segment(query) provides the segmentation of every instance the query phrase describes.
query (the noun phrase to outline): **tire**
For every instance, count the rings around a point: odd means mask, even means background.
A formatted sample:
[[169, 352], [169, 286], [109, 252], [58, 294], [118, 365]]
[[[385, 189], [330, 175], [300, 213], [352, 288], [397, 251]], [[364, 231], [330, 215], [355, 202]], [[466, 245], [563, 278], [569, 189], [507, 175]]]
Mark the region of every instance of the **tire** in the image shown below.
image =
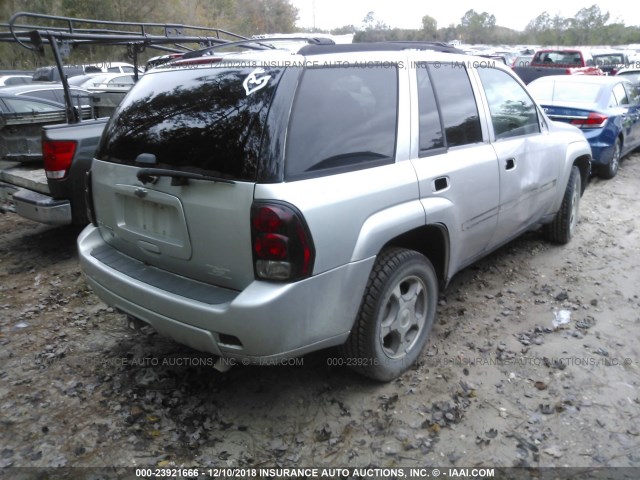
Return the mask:
[[409, 369], [417, 360], [425, 345], [435, 320], [438, 295], [438, 280], [431, 262], [418, 252], [394, 247], [383, 250], [377, 258], [367, 284], [359, 312], [348, 340], [341, 348], [341, 353], [346, 364], [359, 373], [373, 379], [380, 381], [391, 381]]
[[553, 221], [543, 226], [543, 232], [549, 241], [559, 244], [565, 244], [569, 242], [574, 234], [579, 217], [579, 205], [582, 191], [581, 186], [581, 176], [578, 167], [574, 165], [572, 168], [567, 186], [565, 192], [561, 207]]
[[604, 179], [610, 179], [616, 176], [618, 172], [619, 166], [621, 159], [621, 152], [622, 148], [620, 139], [617, 137], [614, 147], [614, 152], [611, 160], [607, 166], [602, 167], [599, 173], [599, 176]]

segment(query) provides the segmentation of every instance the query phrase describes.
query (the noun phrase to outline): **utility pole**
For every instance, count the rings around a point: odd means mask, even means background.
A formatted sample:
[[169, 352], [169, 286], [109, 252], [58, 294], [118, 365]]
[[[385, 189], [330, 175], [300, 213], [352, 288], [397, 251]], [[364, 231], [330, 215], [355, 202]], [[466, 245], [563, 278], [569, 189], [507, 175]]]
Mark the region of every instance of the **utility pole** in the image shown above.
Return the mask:
[[313, 29], [315, 32], [316, 28], [316, 17], [315, 0], [312, 0], [312, 6], [313, 24]]

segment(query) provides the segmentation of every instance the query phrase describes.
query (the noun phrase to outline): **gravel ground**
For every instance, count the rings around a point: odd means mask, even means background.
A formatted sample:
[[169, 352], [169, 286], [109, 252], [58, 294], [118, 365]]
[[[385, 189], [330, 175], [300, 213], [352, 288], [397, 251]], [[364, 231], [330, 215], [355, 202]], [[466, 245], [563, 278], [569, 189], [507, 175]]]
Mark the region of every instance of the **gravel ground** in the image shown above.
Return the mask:
[[617, 177], [608, 181], [592, 179], [582, 200], [578, 234], [568, 246], [549, 245], [538, 233], [529, 233], [457, 275], [441, 296], [435, 331], [418, 365], [396, 381], [382, 385], [360, 377], [339, 364], [331, 350], [304, 357], [292, 365], [236, 367], [223, 374], [213, 370], [213, 359], [171, 341], [146, 328], [134, 331], [126, 325], [124, 317], [101, 303], [86, 285], [79, 269], [75, 248], [76, 228], [48, 228], [11, 215], [0, 215], [0, 468], [0, 475], [17, 471], [11, 467], [193, 466], [198, 467], [319, 467], [414, 466], [469, 467], [640, 466], [640, 154], [625, 159]]

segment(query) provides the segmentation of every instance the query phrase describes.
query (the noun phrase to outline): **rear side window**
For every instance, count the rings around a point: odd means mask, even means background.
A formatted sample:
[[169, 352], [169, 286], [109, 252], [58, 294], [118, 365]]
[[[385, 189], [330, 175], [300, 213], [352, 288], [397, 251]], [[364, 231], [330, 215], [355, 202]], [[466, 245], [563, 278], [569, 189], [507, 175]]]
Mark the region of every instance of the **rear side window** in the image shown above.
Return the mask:
[[287, 178], [319, 175], [338, 170], [348, 170], [380, 165], [393, 162], [395, 151], [397, 118], [398, 80], [397, 67], [393, 65], [363, 67], [347, 66], [324, 68], [309, 68], [303, 73], [294, 103], [287, 136], [288, 140], [286, 152], [285, 174]]
[[227, 66], [220, 64], [213, 67], [161, 71], [144, 75], [130, 91], [111, 118], [104, 132], [97, 154], [97, 159], [131, 165], [142, 152], [155, 155], [157, 168], [175, 169], [239, 180], [255, 181], [261, 140], [266, 115], [275, 89], [282, 73], [282, 69]]
[[429, 64], [429, 69], [441, 111], [447, 145], [449, 147], [475, 143], [483, 141], [476, 101], [466, 69], [462, 65], [447, 63]]

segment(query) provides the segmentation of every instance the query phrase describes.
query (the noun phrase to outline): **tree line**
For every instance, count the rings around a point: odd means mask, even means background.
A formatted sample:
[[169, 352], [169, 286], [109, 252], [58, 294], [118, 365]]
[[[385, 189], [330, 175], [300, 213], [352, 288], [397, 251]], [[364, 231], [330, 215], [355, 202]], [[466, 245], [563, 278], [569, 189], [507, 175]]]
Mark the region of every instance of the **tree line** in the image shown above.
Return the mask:
[[[297, 9], [287, 0], [25, 0], [1, 0], [0, 5], [0, 23], [7, 23], [10, 17], [18, 11], [79, 18], [150, 23], [170, 23], [218, 28], [244, 36], [267, 33], [287, 33], [296, 31]], [[0, 42], [0, 68], [5, 69], [32, 68], [42, 65], [50, 65], [54, 62], [48, 48], [44, 58], [12, 43]], [[126, 48], [91, 46], [73, 50], [66, 59], [67, 63], [91, 63], [103, 61], [130, 61]], [[147, 50], [139, 56], [142, 61], [162, 53], [155, 50]], [[48, 25], [46, 20], [38, 24]]]
[[[298, 12], [289, 0], [135, 0], [15, 0], [1, 0], [0, 5], [0, 22], [6, 23], [11, 15], [19, 11], [25, 11], [80, 18], [140, 22], [175, 23], [219, 28], [246, 36], [269, 33], [290, 33], [301, 30], [296, 28]], [[627, 26], [623, 23], [608, 23], [611, 15], [595, 5], [580, 9], [573, 17], [566, 18], [544, 12], [530, 22], [523, 32], [496, 25], [495, 15], [469, 9], [456, 25], [439, 27], [436, 19], [426, 14], [422, 19], [422, 27], [418, 29], [403, 29], [391, 28], [373, 12], [368, 13], [359, 26], [347, 25], [330, 31], [310, 30], [305, 31], [339, 34], [353, 33], [355, 42], [394, 40], [450, 41], [457, 40], [463, 43], [498, 44], [589, 45], [640, 43], [640, 26]], [[51, 56], [40, 57], [11, 43], [0, 42], [0, 68], [29, 68], [53, 63]], [[125, 48], [101, 47], [93, 46], [72, 51], [66, 61], [70, 63], [89, 63], [106, 60], [115, 61], [130, 61]], [[156, 50], [141, 54], [141, 61], [158, 54]]]
[[361, 28], [357, 28], [351, 25], [340, 28], [335, 32], [344, 33], [351, 32], [355, 33], [354, 41], [408, 40], [437, 41], [450, 42], [454, 40], [469, 44], [501, 44], [576, 45], [620, 45], [640, 43], [640, 26], [627, 26], [623, 23], [608, 23], [610, 18], [609, 12], [602, 12], [597, 5], [580, 9], [573, 17], [566, 18], [544, 12], [529, 22], [524, 31], [518, 31], [496, 25], [496, 17], [486, 12], [479, 13], [472, 9], [468, 10], [458, 24], [439, 28], [436, 19], [427, 15], [422, 18], [422, 28], [413, 30], [391, 28], [382, 21], [376, 19], [374, 12], [370, 12], [363, 20]]

